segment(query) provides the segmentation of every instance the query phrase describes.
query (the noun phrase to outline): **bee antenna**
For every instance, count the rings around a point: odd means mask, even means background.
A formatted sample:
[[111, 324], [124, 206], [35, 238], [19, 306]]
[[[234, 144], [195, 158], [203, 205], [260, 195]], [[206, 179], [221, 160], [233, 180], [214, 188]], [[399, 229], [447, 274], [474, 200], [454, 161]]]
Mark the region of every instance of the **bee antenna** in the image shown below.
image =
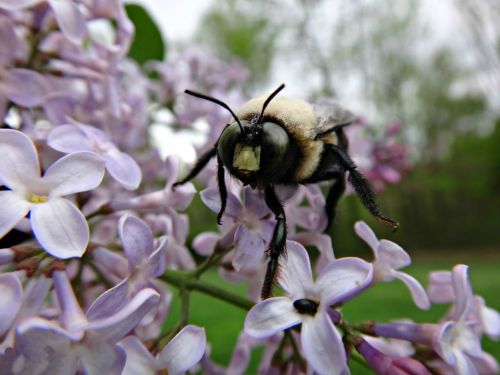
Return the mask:
[[193, 96], [213, 102], [221, 106], [229, 111], [238, 124], [242, 133], [244, 134], [244, 129], [239, 119], [227, 104], [216, 98], [203, 94], [187, 89], [184, 92], [189, 95]]
[[262, 110], [258, 119], [256, 123], [259, 124], [263, 118], [264, 112], [267, 106], [274, 97], [283, 89], [284, 89], [285, 85], [283, 82], [278, 88], [273, 91], [265, 101], [263, 105]]

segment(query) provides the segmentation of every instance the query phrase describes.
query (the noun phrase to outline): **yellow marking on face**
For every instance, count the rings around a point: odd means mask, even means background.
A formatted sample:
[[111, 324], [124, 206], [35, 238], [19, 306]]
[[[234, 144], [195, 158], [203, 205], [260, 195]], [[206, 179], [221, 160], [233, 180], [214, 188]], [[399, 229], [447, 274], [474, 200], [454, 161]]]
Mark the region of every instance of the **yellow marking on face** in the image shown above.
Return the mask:
[[233, 160], [233, 167], [243, 171], [258, 171], [260, 168], [260, 162], [261, 146], [254, 147], [238, 143], [235, 148]]
[[33, 203], [43, 203], [47, 201], [48, 200], [48, 196], [39, 195], [35, 194], [31, 194], [30, 198], [29, 196], [29, 201]]

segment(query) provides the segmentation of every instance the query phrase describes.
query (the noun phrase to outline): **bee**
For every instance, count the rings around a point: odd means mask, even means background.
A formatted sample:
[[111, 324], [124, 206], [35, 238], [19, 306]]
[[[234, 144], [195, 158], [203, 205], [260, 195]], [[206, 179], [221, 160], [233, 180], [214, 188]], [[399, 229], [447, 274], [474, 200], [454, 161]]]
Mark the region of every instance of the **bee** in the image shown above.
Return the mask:
[[356, 118], [352, 113], [335, 102], [328, 100], [319, 101], [312, 105], [300, 99], [277, 95], [286, 86], [282, 84], [269, 95], [252, 99], [242, 106], [236, 113], [225, 103], [215, 98], [190, 90], [184, 90], [187, 94], [216, 103], [230, 112], [234, 120], [224, 128], [214, 146], [200, 157], [185, 178], [177, 182], [174, 187], [185, 183], [195, 177], [213, 157], [217, 157], [217, 179], [221, 202], [221, 207], [216, 220], [220, 223], [225, 210], [227, 198], [227, 189], [225, 183], [225, 169], [244, 184], [264, 191], [265, 202], [274, 215], [276, 222], [267, 253], [269, 258], [261, 294], [262, 299], [270, 298], [279, 265], [279, 257], [284, 253], [287, 234], [286, 219], [283, 205], [276, 195], [275, 186], [280, 184], [289, 185], [306, 184], [324, 181], [334, 181], [327, 195], [325, 207], [329, 227], [334, 219], [336, 206], [346, 187], [346, 176], [362, 203], [375, 218], [396, 230], [398, 223], [383, 216], [372, 188], [367, 180], [358, 170], [348, 153], [349, 143], [344, 131], [345, 127], [355, 122]]

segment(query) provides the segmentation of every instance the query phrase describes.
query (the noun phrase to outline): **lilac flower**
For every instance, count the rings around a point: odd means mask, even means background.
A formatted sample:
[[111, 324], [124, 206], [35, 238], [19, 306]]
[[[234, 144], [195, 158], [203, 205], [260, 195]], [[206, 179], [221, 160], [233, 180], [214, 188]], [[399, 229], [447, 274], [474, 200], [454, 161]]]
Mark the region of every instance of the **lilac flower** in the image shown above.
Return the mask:
[[128, 155], [120, 151], [104, 132], [94, 127], [78, 123], [63, 125], [57, 127], [52, 130], [47, 139], [47, 144], [54, 149], [67, 154], [79, 151], [88, 151], [93, 152], [101, 156], [105, 161], [105, 167], [113, 178], [126, 188], [130, 190], [136, 189], [139, 185], [141, 181], [141, 171], [135, 160]]
[[152, 355], [146, 347], [135, 336], [128, 336], [120, 342], [120, 346], [124, 349], [127, 354], [127, 359], [123, 373], [123, 375], [148, 374], [154, 375], [163, 369], [170, 375], [179, 375], [183, 374], [200, 361], [205, 351], [206, 343], [205, 329], [191, 325], [187, 325], [160, 351], [156, 357]]
[[62, 196], [93, 189], [99, 185], [103, 177], [104, 165], [101, 158], [93, 153], [87, 152], [80, 152], [68, 155], [60, 159], [47, 169], [43, 177], [40, 176], [40, 167], [37, 153], [34, 145], [28, 137], [19, 131], [1, 129], [0, 134], [0, 152], [3, 156], [0, 160], [0, 179], [12, 190], [0, 192], [0, 204], [2, 208], [0, 215], [0, 237], [6, 234], [29, 212], [32, 229], [37, 239], [43, 248], [52, 255], [59, 258], [80, 257], [84, 252], [89, 240], [89, 230], [88, 225], [83, 215], [77, 207]]
[[35, 373], [68, 374], [74, 374], [80, 366], [88, 374], [121, 374], [125, 363], [126, 353], [116, 343], [134, 328], [150, 310], [156, 306], [158, 301], [158, 294], [150, 289], [143, 289], [128, 303], [115, 313], [92, 320], [87, 319], [76, 300], [65, 272], [56, 271], [53, 275], [55, 289], [61, 309], [61, 313], [57, 322], [39, 318], [27, 319], [19, 324], [17, 330], [16, 350], [19, 354], [25, 369], [29, 369]]
[[[234, 221], [233, 228], [235, 230], [234, 239], [234, 245], [235, 249], [232, 263], [235, 270], [239, 272], [243, 267], [251, 267], [257, 264], [264, 256], [267, 244], [270, 240], [275, 223], [261, 193], [246, 186], [243, 190], [243, 198], [241, 202], [233, 193], [229, 192], [224, 218], [229, 218]], [[218, 189], [208, 188], [201, 192], [201, 199], [212, 211], [218, 212], [221, 204]]]
[[[478, 321], [478, 328], [493, 340], [498, 340], [500, 337], [500, 316], [499, 312], [487, 306], [483, 298], [476, 295], [473, 297], [472, 308], [469, 312], [468, 320]], [[456, 299], [455, 290], [453, 282], [453, 273], [449, 271], [434, 271], [429, 276], [429, 282], [428, 292], [432, 301], [436, 303], [447, 303], [454, 302]], [[453, 308], [448, 315], [453, 315], [454, 313]], [[445, 319], [449, 318], [445, 315]]]
[[322, 270], [315, 282], [313, 281], [309, 258], [304, 248], [296, 242], [287, 241], [287, 258], [283, 260], [280, 282], [290, 297], [278, 297], [270, 298], [259, 303], [250, 310], [245, 321], [245, 331], [250, 335], [257, 338], [265, 338], [285, 329], [302, 324], [301, 335], [302, 350], [306, 359], [317, 373], [324, 374], [341, 374], [346, 368], [346, 354], [341, 337], [331, 320], [329, 314], [330, 306], [340, 304], [354, 297], [369, 285], [373, 276], [373, 269], [372, 265], [358, 258], [346, 258], [335, 260]]
[[360, 354], [364, 357], [369, 365], [377, 374], [392, 375], [429, 375], [431, 374], [427, 368], [420, 362], [414, 359], [406, 357], [392, 357], [385, 354], [378, 350], [366, 341], [361, 339], [361, 343], [356, 344], [356, 348]]
[[[133, 300], [138, 292], [146, 288], [156, 290], [161, 298], [161, 307], [152, 315], [147, 317], [141, 326], [153, 324], [157, 331], [161, 329], [161, 325], [170, 307], [171, 295], [165, 285], [154, 279], [163, 273], [165, 268], [165, 252], [168, 241], [166, 237], [162, 238], [154, 248], [154, 240], [152, 232], [145, 222], [135, 216], [125, 215], [120, 218], [118, 231], [128, 262], [128, 271], [122, 272], [128, 274], [121, 282], [98, 297], [87, 311], [87, 315], [90, 320], [95, 320], [117, 312]], [[105, 263], [101, 266], [107, 269], [117, 267], [122, 261], [113, 261], [117, 258], [110, 252], [100, 248], [98, 258]], [[108, 270], [107, 275], [116, 271]]]
[[378, 240], [373, 232], [367, 224], [362, 221], [357, 221], [354, 227], [357, 234], [360, 237], [370, 246], [374, 253], [375, 259], [373, 263], [375, 272], [374, 277], [374, 282], [381, 281], [390, 281], [396, 278], [404, 282], [410, 291], [414, 302], [421, 309], [430, 309], [430, 302], [424, 289], [418, 281], [413, 277], [397, 270], [409, 265], [412, 262], [409, 256], [400, 246], [393, 242], [384, 239]]
[[58, 0], [26, 0], [18, 1], [0, 0], [0, 8], [11, 10], [19, 10], [34, 6], [35, 5], [41, 3], [48, 3], [52, 10], [59, 26], [64, 35], [72, 42], [76, 44], [81, 43], [86, 32], [86, 28], [85, 19], [78, 6], [74, 3], [70, 1]]
[[21, 281], [16, 273], [5, 273], [0, 275], [0, 305], [2, 308], [0, 311], [0, 337], [4, 336], [5, 332], [8, 330], [16, 316], [21, 306], [22, 288]]
[[475, 330], [476, 322], [468, 320], [469, 313], [473, 307], [473, 297], [468, 275], [468, 267], [464, 265], [458, 265], [453, 268], [452, 275], [452, 282], [455, 298], [455, 303], [454, 308], [447, 321], [440, 324], [435, 336], [435, 347], [443, 360], [449, 365], [454, 368], [458, 375], [472, 375], [478, 373], [477, 369], [474, 364], [473, 358], [480, 359], [483, 355], [480, 341], [480, 337]]
[[156, 191], [128, 199], [122, 199], [111, 202], [110, 206], [112, 210], [117, 211], [132, 209], [143, 211], [164, 211], [168, 208], [180, 211], [185, 210], [189, 205], [196, 191], [191, 183], [185, 184], [174, 189], [172, 187], [179, 177], [179, 159], [173, 156], [169, 156], [165, 162], [168, 178], [165, 186], [162, 190]]

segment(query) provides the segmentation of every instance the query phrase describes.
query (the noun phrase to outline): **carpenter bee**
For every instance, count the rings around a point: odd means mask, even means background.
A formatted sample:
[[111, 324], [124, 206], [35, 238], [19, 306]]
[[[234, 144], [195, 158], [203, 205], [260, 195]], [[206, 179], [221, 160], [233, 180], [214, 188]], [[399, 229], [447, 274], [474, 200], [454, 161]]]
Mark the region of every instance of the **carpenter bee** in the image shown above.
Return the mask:
[[217, 178], [221, 202], [221, 207], [216, 220], [220, 224], [226, 206], [227, 192], [224, 176], [225, 169], [244, 184], [264, 191], [265, 202], [275, 216], [276, 223], [268, 251], [269, 259], [261, 294], [262, 300], [270, 297], [277, 272], [280, 255], [284, 253], [287, 234], [286, 219], [283, 205], [276, 195], [275, 186], [279, 184], [305, 184], [331, 180], [335, 181], [328, 193], [325, 208], [329, 224], [333, 221], [337, 204], [346, 187], [345, 175], [359, 197], [362, 203], [375, 218], [396, 229], [399, 224], [383, 216], [377, 203], [375, 195], [369, 183], [357, 169], [355, 164], [348, 154], [348, 140], [343, 129], [356, 121], [356, 117], [349, 111], [331, 101], [321, 101], [313, 106], [302, 100], [289, 97], [275, 97], [286, 86], [282, 84], [269, 95], [256, 98], [249, 101], [235, 114], [226, 103], [215, 98], [189, 90], [184, 90], [187, 94], [216, 103], [229, 111], [235, 120], [226, 125], [214, 146], [200, 157], [186, 177], [173, 186], [181, 185], [195, 177], [206, 165], [212, 157], [217, 157]]

